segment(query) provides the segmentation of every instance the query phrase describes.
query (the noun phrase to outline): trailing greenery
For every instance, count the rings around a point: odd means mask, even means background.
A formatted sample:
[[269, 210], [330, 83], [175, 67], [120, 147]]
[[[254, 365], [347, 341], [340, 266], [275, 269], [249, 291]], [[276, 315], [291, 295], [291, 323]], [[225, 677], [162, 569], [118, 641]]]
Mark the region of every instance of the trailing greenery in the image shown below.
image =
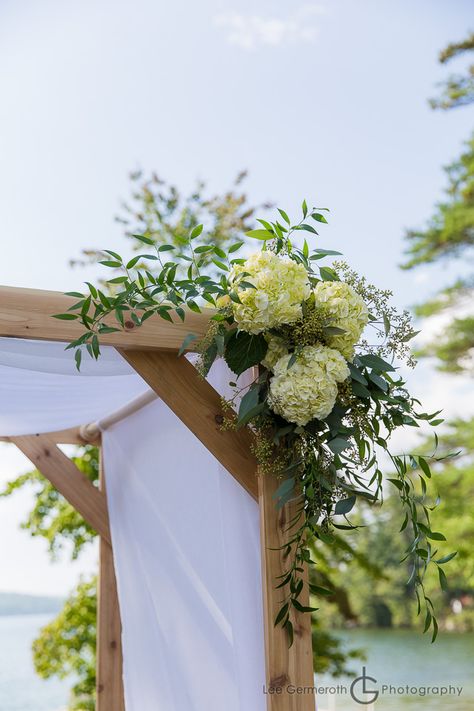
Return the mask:
[[[412, 564], [409, 582], [414, 582], [419, 611], [425, 615], [425, 631], [431, 627], [434, 641], [438, 628], [431, 599], [425, 593], [423, 581], [429, 565], [437, 566], [443, 584], [445, 558], [436, 558], [436, 541], [444, 540], [443, 534], [431, 528], [431, 513], [438, 503], [429, 496], [427, 483], [431, 476], [429, 461], [439, 461], [435, 450], [425, 457], [415, 453], [393, 456], [387, 442], [395, 429], [424, 422], [435, 426], [440, 423], [439, 412], [425, 413], [407, 391], [405, 382], [397, 373], [396, 359], [404, 359], [413, 365], [406, 343], [415, 335], [408, 313], [399, 314], [389, 303], [389, 292], [378, 290], [356, 274], [343, 262], [326, 265], [324, 260], [339, 253], [318, 247], [310, 248], [306, 238], [300, 247], [298, 239], [304, 232], [317, 242], [317, 226], [327, 223], [323, 208], [310, 209], [303, 201], [301, 218], [294, 224], [281, 208], [277, 221], [259, 220], [260, 226], [246, 234], [262, 243], [262, 249], [246, 259], [238, 255], [245, 242], [238, 240], [226, 248], [208, 242], [203, 224], [194, 226], [181, 244], [158, 244], [148, 235], [135, 234], [134, 238], [149, 248], [128, 261], [115, 251], [105, 250], [109, 258], [101, 261], [104, 267], [122, 272], [106, 281], [116, 290], [106, 295], [99, 287], [89, 283], [87, 293], [71, 293], [78, 301], [56, 318], [77, 320], [84, 326], [84, 333], [67, 347], [74, 349], [78, 369], [85, 349], [94, 359], [100, 356], [100, 336], [130, 324], [138, 327], [150, 317], [186, 320], [186, 309], [200, 313], [205, 302], [215, 307], [208, 335], [193, 348], [201, 351], [201, 371], [205, 376], [216, 357], [222, 356], [237, 377], [254, 366], [259, 369], [250, 385], [234, 382], [235, 394], [231, 404], [240, 399], [236, 427], [250, 424], [256, 433], [255, 451], [263, 471], [282, 479], [276, 495], [278, 507], [293, 503], [285, 547], [288, 569], [277, 583], [282, 592], [282, 604], [274, 624], [283, 624], [292, 643], [295, 611], [311, 612], [315, 609], [301, 603], [304, 563], [313, 563], [308, 545], [315, 538], [323, 545], [332, 545], [334, 530], [355, 530], [348, 516], [359, 499], [375, 504], [382, 501], [383, 477], [378, 458], [380, 449], [388, 454], [397, 472], [390, 480], [404, 507], [403, 531], [409, 524], [412, 535], [405, 554]], [[331, 591], [309, 582], [312, 595], [332, 595]], [[194, 334], [187, 335], [181, 353], [197, 340]], [[370, 340], [360, 337], [368, 321], [373, 334]], [[225, 425], [232, 426], [234, 421], [230, 416]], [[155, 272], [149, 271], [148, 264], [155, 264]]]

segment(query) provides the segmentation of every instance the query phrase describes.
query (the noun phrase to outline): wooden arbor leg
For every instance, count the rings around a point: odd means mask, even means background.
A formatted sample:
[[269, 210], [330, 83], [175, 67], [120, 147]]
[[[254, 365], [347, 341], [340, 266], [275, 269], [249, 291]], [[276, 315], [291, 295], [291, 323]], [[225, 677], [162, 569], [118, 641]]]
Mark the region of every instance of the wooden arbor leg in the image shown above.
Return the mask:
[[[121, 621], [114, 564], [113, 549], [108, 541], [101, 537], [100, 546], [98, 589], [97, 626], [97, 686], [96, 711], [125, 711], [123, 680], [121, 633]], [[101, 452], [100, 467], [100, 487], [105, 495], [105, 477], [102, 456]]]
[[[278, 512], [273, 495], [278, 488], [279, 482], [276, 477], [262, 474], [259, 478], [259, 496], [262, 572], [266, 670], [267, 711], [314, 711], [315, 703], [312, 647], [311, 621], [309, 613], [297, 613], [294, 618], [294, 644], [289, 648], [286, 631], [280, 626], [274, 627], [274, 621], [280, 608], [280, 602], [285, 595], [285, 589], [276, 589], [277, 577], [282, 575], [287, 568], [281, 547], [285, 539], [284, 534], [286, 523], [291, 517], [291, 504]], [[306, 591], [302, 592], [299, 599], [303, 605], [308, 606], [307, 586]]]

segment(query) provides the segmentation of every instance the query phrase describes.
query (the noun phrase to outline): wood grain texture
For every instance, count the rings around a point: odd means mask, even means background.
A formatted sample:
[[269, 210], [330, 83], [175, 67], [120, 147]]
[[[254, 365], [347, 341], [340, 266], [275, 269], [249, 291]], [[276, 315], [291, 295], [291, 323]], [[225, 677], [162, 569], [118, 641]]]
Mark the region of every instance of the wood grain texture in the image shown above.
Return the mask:
[[76, 466], [57, 446], [54, 441], [45, 435], [15, 437], [10, 439], [25, 455], [34, 465], [99, 534], [109, 543], [111, 543], [107, 505], [104, 493], [94, 486], [89, 480]]
[[[101, 439], [101, 433], [96, 433], [93, 438], [88, 437], [87, 439], [83, 436], [80, 427], [73, 427], [67, 429], [49, 432], [47, 434], [48, 439], [58, 444], [71, 444], [84, 445], [89, 444], [100, 445]], [[14, 438], [0, 436], [0, 442], [12, 442]], [[41, 436], [41, 433], [31, 433], [31, 436], [36, 437]]]
[[247, 491], [253, 498], [257, 499], [257, 463], [251, 452], [252, 438], [251, 431], [247, 428], [236, 430], [221, 430], [222, 412], [220, 396], [209, 383], [200, 376], [192, 364], [183, 357], [179, 358], [174, 354], [160, 352], [120, 350], [123, 356], [167, 405]]
[[[97, 684], [96, 711], [125, 711], [123, 680], [123, 662], [121, 636], [122, 631], [112, 546], [101, 537], [100, 544], [97, 621]], [[105, 496], [105, 477], [101, 455], [100, 476], [101, 493]]]
[[[78, 300], [58, 292], [0, 286], [0, 336], [68, 342], [78, 338], [85, 330], [79, 321], [54, 319], [52, 315], [67, 312], [65, 311]], [[184, 323], [177, 316], [174, 323], [167, 322], [158, 316], [150, 318], [141, 327], [136, 327], [132, 321], [126, 322], [127, 328], [117, 332], [102, 335], [100, 339], [101, 343], [126, 349], [178, 350], [187, 334], [193, 332], [200, 338], [206, 333], [213, 310], [207, 308], [202, 314], [187, 311]], [[116, 323], [112, 317], [110, 325], [117, 327]]]
[[[267, 711], [315, 711], [315, 696], [312, 692], [314, 685], [311, 625], [310, 614], [297, 612], [292, 620], [294, 625], [294, 644], [289, 648], [286, 631], [280, 626], [275, 627], [274, 622], [287, 591], [283, 589], [276, 590], [277, 578], [287, 570], [288, 566], [280, 549], [285, 540], [285, 528], [294, 513], [294, 509], [291, 504], [277, 511], [274, 494], [279, 484], [278, 478], [269, 474], [258, 476], [261, 544], [266, 674], [266, 690], [276, 692], [267, 694]], [[307, 585], [298, 600], [304, 605], [308, 605]], [[288, 688], [302, 687], [308, 689], [308, 693], [289, 693]]]

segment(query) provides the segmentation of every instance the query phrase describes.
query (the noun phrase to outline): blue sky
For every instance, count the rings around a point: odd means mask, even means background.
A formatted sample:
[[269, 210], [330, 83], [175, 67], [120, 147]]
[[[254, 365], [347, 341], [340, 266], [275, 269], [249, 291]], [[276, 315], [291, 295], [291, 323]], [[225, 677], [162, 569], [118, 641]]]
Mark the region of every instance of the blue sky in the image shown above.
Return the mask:
[[[248, 191], [252, 202], [270, 199], [291, 212], [303, 199], [331, 207], [331, 223], [321, 239], [323, 246], [340, 248], [352, 264], [380, 286], [393, 289], [400, 306], [415, 303], [445, 283], [456, 270], [437, 267], [401, 273], [404, 228], [422, 226], [445, 183], [441, 167], [457, 155], [472, 126], [472, 111], [432, 112], [426, 101], [447, 71], [438, 65], [437, 52], [448, 42], [462, 38], [469, 29], [471, 2], [434, 0], [285, 2], [217, 1], [159, 3], [154, 0], [41, 0], [0, 0], [0, 224], [2, 239], [0, 284], [69, 290], [96, 273], [69, 270], [67, 261], [85, 246], [111, 247], [123, 245], [119, 227], [112, 221], [120, 199], [128, 195], [127, 173], [135, 168], [154, 169], [186, 191], [198, 177], [207, 179], [213, 192], [225, 189], [239, 170], [249, 169]], [[64, 593], [81, 571], [91, 568], [95, 553], [77, 566], [48, 564], [44, 544], [16, 530], [16, 523], [30, 500], [27, 493], [10, 502], [0, 502], [0, 588]], [[420, 394], [434, 395], [453, 413], [461, 388], [467, 403], [465, 383], [436, 375], [424, 365], [419, 380]], [[25, 461], [2, 448], [0, 480], [25, 466]]]

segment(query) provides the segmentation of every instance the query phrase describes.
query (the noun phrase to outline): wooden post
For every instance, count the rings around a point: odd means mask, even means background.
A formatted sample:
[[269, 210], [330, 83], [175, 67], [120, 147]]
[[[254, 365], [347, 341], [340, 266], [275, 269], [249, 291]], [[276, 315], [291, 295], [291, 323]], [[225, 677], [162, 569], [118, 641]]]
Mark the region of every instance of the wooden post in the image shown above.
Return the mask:
[[[260, 520], [263, 598], [265, 644], [267, 711], [315, 711], [315, 701], [312, 650], [311, 619], [309, 613], [296, 613], [293, 619], [294, 629], [294, 644], [289, 648], [286, 631], [280, 626], [275, 627], [274, 622], [280, 607], [280, 602], [286, 594], [286, 588], [276, 590], [277, 578], [288, 569], [281, 548], [285, 538], [285, 529], [294, 512], [294, 507], [290, 504], [278, 511], [273, 495], [279, 486], [278, 478], [270, 474], [258, 476]], [[307, 607], [308, 601], [307, 585], [301, 594], [299, 600]]]
[[[101, 536], [100, 545], [98, 592], [97, 627], [97, 688], [96, 711], [125, 711], [122, 669], [121, 623], [112, 546]], [[101, 490], [105, 495], [105, 479], [101, 453], [100, 470], [100, 484]]]

